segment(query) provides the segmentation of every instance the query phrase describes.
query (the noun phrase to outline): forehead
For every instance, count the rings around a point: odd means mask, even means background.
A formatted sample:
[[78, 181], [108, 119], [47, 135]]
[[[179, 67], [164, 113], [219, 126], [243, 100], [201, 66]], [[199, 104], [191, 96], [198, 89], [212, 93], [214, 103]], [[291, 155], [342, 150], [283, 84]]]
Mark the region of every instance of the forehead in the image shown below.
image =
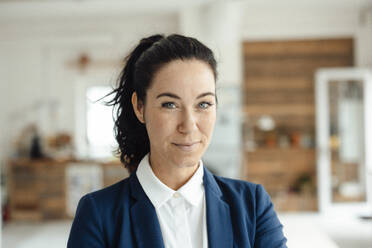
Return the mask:
[[168, 63], [161, 67], [155, 74], [152, 81], [151, 86], [149, 90], [158, 92], [161, 91], [167, 91], [178, 92], [179, 94], [189, 92], [199, 93], [199, 92], [208, 90], [214, 92], [215, 86], [215, 80], [214, 75], [212, 70], [208, 64], [200, 60], [194, 59], [188, 60], [175, 60]]

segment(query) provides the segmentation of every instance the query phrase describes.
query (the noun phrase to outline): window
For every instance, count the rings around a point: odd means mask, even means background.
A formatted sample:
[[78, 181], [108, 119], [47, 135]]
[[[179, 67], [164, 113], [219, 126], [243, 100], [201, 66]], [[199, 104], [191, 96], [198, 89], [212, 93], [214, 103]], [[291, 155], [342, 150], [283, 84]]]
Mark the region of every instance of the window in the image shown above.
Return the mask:
[[112, 106], [106, 106], [103, 102], [108, 100], [107, 98], [101, 99], [104, 96], [108, 94], [112, 89], [108, 86], [92, 86], [87, 88], [86, 93], [86, 134], [88, 146], [88, 151], [89, 157], [94, 158], [103, 158], [112, 157], [114, 149], [118, 146], [114, 138], [114, 134], [113, 130], [114, 124], [112, 116]]

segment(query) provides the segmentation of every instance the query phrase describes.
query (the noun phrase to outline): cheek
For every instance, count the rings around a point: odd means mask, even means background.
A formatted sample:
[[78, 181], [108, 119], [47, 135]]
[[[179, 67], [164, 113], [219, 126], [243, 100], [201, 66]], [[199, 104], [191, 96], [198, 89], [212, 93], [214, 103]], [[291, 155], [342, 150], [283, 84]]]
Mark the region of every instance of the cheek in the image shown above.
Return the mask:
[[152, 140], [152, 143], [157, 143], [167, 138], [172, 132], [174, 128], [173, 127], [173, 123], [172, 119], [167, 116], [161, 113], [157, 113], [154, 111], [150, 116], [146, 116], [148, 117], [146, 121], [146, 126], [150, 140], [150, 143]]

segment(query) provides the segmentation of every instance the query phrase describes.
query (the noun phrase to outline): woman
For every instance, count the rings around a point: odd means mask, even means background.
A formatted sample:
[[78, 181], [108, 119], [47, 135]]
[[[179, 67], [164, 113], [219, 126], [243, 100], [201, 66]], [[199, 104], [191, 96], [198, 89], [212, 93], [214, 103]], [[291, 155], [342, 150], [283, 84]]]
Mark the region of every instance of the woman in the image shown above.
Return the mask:
[[252, 183], [219, 177], [212, 174], [204, 167], [201, 158], [209, 145], [216, 118], [216, 107], [217, 101], [215, 84], [217, 75], [216, 64], [212, 51], [196, 39], [179, 35], [162, 36], [156, 35], [143, 39], [127, 58], [125, 66], [121, 74], [118, 87], [112, 92], [116, 95], [110, 103], [116, 107], [115, 133], [119, 146], [118, 151], [121, 160], [131, 173], [130, 177], [104, 189], [86, 195], [80, 199], [68, 242], [68, 248], [97, 247], [141, 247], [145, 248], [170, 247], [205, 247], [220, 248], [232, 247], [247, 248], [252, 247], [273, 248], [286, 247], [286, 240], [270, 199], [263, 187]]

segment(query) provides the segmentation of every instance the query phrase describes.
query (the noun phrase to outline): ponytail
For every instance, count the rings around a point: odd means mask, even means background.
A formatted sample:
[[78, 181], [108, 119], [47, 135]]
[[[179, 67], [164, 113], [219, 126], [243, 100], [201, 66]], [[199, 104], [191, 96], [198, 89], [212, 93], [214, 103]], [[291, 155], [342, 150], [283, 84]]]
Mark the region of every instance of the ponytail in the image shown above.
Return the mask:
[[139, 100], [143, 102], [145, 101], [145, 96], [143, 90], [135, 86], [135, 69], [136, 63], [143, 53], [157, 41], [164, 37], [160, 35], [156, 35], [142, 39], [139, 44], [125, 59], [125, 66], [121, 72], [118, 81], [118, 86], [108, 95], [115, 94], [115, 97], [106, 104], [109, 106], [114, 106], [113, 113], [117, 113], [116, 120], [114, 117], [114, 133], [119, 146], [115, 151], [115, 156], [120, 156], [120, 160], [129, 171], [130, 173], [134, 171], [140, 161], [150, 150], [150, 146], [147, 131], [144, 124], [137, 119], [131, 101], [132, 94], [136, 91]]

